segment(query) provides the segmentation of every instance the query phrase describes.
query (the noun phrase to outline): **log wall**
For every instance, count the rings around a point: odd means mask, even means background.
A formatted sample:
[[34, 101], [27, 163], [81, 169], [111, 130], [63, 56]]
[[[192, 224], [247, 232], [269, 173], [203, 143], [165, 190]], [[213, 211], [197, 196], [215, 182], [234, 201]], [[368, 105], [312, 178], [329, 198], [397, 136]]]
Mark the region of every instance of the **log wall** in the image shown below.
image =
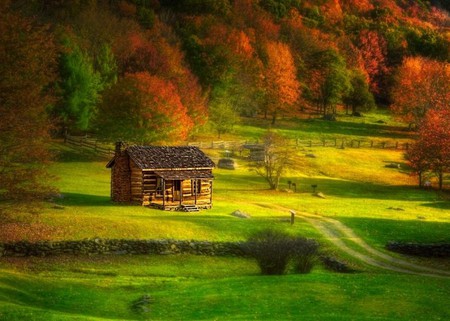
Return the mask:
[[142, 195], [143, 197], [143, 174], [141, 169], [130, 159], [130, 171], [131, 179], [130, 177], [131, 183], [131, 201], [134, 202], [141, 204], [143, 200]]

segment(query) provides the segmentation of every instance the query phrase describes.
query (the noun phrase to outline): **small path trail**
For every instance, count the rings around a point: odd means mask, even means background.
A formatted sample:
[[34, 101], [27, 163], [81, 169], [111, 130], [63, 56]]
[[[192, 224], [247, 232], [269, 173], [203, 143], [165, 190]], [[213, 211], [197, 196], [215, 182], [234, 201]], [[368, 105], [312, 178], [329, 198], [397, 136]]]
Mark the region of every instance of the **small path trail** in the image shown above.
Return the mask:
[[[372, 247], [354, 233], [354, 231], [339, 221], [334, 219], [305, 213], [297, 213], [298, 216], [313, 226], [338, 248], [355, 258], [369, 265], [384, 269], [402, 273], [435, 277], [450, 277], [450, 271], [447, 271], [419, 265], [391, 256]], [[348, 242], [355, 246], [349, 247]]]

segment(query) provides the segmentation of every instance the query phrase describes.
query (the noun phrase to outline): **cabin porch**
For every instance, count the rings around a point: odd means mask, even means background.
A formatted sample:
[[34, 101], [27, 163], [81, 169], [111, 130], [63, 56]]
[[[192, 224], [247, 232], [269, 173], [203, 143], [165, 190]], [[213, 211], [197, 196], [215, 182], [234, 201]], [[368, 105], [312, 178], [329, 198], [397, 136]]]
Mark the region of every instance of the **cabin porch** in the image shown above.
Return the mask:
[[212, 204], [212, 174], [204, 171], [155, 171], [156, 179], [156, 188], [152, 191], [143, 194], [143, 205], [154, 207], [166, 210], [183, 210], [184, 205], [194, 205], [198, 208], [205, 209], [211, 208]]

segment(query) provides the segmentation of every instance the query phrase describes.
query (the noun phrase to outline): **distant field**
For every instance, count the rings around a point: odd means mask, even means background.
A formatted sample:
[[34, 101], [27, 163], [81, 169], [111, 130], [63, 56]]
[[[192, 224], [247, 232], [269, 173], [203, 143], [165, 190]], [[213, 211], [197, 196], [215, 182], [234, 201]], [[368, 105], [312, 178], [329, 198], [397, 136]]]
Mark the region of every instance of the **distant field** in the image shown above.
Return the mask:
[[[447, 301], [450, 294], [450, 280], [392, 273], [364, 265], [330, 246], [312, 226], [298, 218], [293, 226], [287, 222], [290, 210], [335, 218], [350, 227], [370, 245], [382, 251], [387, 241], [450, 242], [450, 203], [448, 194], [417, 189], [414, 177], [410, 176], [401, 151], [396, 150], [319, 147], [299, 149], [297, 158], [303, 170], [289, 173], [282, 179], [280, 191], [269, 191], [264, 181], [249, 169], [247, 160], [237, 157], [239, 168], [234, 170], [215, 169], [213, 209], [196, 213], [166, 212], [133, 205], [112, 204], [109, 195], [109, 170], [105, 168], [106, 159], [99, 159], [93, 154], [55, 142], [52, 147], [59, 152], [59, 159], [51, 166], [51, 172], [60, 178], [53, 183], [60, 189], [61, 195], [32, 214], [22, 213], [0, 225], [0, 241], [74, 240], [97, 237], [108, 238], [169, 238], [226, 241], [244, 240], [251, 232], [265, 227], [276, 226], [293, 234], [316, 238], [331, 252], [353, 263], [364, 272], [350, 275], [333, 274], [318, 267], [309, 275], [289, 275], [277, 277], [261, 277], [254, 262], [246, 259], [181, 256], [18, 258], [0, 258], [0, 320], [107, 320], [111, 319], [196, 320], [445, 320], [450, 318]], [[291, 136], [313, 137], [318, 133], [320, 121], [297, 120], [279, 124], [280, 130]], [[140, 314], [130, 308], [131, 302], [148, 293], [153, 298], [149, 314]], [[236, 130], [234, 138], [265, 133], [264, 127], [240, 125]], [[367, 126], [367, 137], [383, 139], [384, 128]], [[356, 127], [345, 137], [361, 136], [364, 131], [363, 125], [356, 126], [353, 119], [348, 125]], [[420, 263], [448, 268], [449, 261], [415, 260]], [[229, 214], [238, 209], [251, 215], [251, 219], [238, 219]], [[204, 150], [215, 160], [223, 156], [223, 150]], [[327, 197], [322, 199], [312, 195], [312, 184]], [[297, 192], [287, 192], [288, 180], [297, 183]], [[336, 128], [322, 129], [326, 135], [338, 134], [337, 124]], [[400, 168], [386, 168], [389, 163], [400, 163]], [[407, 139], [408, 135], [400, 131], [396, 139]], [[289, 128], [297, 124], [305, 129]], [[378, 114], [371, 117], [375, 120], [383, 116]], [[314, 153], [315, 158], [305, 157]]]

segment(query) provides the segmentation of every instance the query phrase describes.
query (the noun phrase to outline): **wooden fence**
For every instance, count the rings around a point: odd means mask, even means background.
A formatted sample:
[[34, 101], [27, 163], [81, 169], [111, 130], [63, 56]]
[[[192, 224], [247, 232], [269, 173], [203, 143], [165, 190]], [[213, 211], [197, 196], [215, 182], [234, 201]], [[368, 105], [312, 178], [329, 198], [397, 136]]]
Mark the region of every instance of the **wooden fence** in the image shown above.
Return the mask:
[[[408, 150], [410, 146], [410, 142], [402, 142], [390, 140], [383, 140], [351, 139], [353, 140], [343, 139], [339, 139], [334, 139], [309, 140], [293, 139], [290, 140], [290, 145], [300, 147], [324, 147], [347, 148], [361, 148], [384, 149], [389, 149]], [[250, 141], [214, 141], [210, 142], [189, 142], [188, 146], [196, 146], [200, 148], [235, 150], [241, 149], [246, 145], [257, 145], [259, 141], [248, 142]]]
[[[377, 140], [355, 139], [351, 140], [345, 139], [337, 139], [308, 140], [294, 139], [289, 140], [290, 144], [294, 146], [306, 148], [319, 147], [350, 148], [362, 148], [387, 149], [408, 150], [410, 146], [410, 142], [401, 142], [390, 140]], [[110, 145], [100, 142], [97, 139], [86, 136], [75, 136], [67, 135], [65, 141], [68, 144], [90, 150], [106, 158], [111, 158], [114, 154], [114, 147]], [[221, 141], [199, 142], [188, 142], [187, 146], [195, 146], [204, 149], [215, 149], [235, 151], [242, 151], [246, 145], [257, 145], [261, 142], [255, 141], [247, 141], [241, 140], [239, 141]]]
[[65, 138], [65, 142], [70, 145], [87, 149], [92, 151], [103, 157], [107, 158], [111, 158], [114, 154], [114, 148], [109, 146], [108, 145], [98, 141], [97, 139], [86, 136], [75, 136], [67, 135]]

